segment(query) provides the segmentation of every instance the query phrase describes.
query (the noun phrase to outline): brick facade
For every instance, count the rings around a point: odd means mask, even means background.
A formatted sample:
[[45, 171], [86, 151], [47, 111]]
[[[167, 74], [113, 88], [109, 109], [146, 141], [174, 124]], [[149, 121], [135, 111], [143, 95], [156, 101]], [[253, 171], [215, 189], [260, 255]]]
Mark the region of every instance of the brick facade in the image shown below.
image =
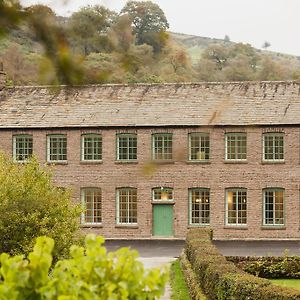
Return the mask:
[[[67, 134], [67, 162], [48, 166], [53, 169], [55, 185], [71, 188], [75, 203], [81, 202], [81, 188], [100, 188], [102, 196], [102, 223], [94, 226], [88, 225], [83, 226], [86, 231], [92, 231], [103, 235], [107, 238], [151, 238], [153, 234], [153, 205], [159, 205], [152, 202], [152, 189], [159, 187], [173, 188], [173, 227], [174, 237], [183, 238], [189, 226], [189, 201], [188, 190], [194, 188], [207, 188], [210, 192], [210, 225], [214, 230], [215, 239], [300, 239], [300, 84], [293, 82], [247, 82], [243, 83], [213, 83], [149, 85], [111, 85], [65, 88], [54, 91], [45, 87], [28, 87], [0, 88], [0, 149], [12, 156], [14, 135], [28, 134], [33, 136], [33, 152], [42, 164], [46, 163], [47, 134]], [[280, 226], [263, 226], [263, 191], [267, 188], [284, 188], [284, 224]], [[123, 187], [137, 189], [137, 225], [116, 225], [116, 190]], [[247, 190], [247, 225], [226, 225], [226, 192], [227, 188], [243, 188]], [[173, 161], [152, 164], [152, 137], [153, 133], [173, 133]], [[210, 160], [203, 162], [188, 160], [188, 135], [195, 132], [208, 133], [210, 140]], [[263, 161], [263, 134], [272, 132], [284, 134], [284, 161], [267, 162]], [[227, 133], [244, 133], [247, 138], [247, 159], [240, 161], [225, 161], [225, 137]], [[102, 162], [81, 162], [81, 134], [97, 133], [102, 135]], [[137, 133], [137, 161], [121, 162], [116, 159], [116, 136], [121, 133]]]
[[[210, 223], [214, 231], [215, 238], [220, 239], [234, 238], [238, 239], [277, 238], [299, 238], [300, 212], [300, 126], [254, 126], [240, 127], [201, 127], [153, 129], [137, 128], [118, 129], [114, 128], [88, 129], [1, 130], [0, 148], [12, 155], [12, 135], [17, 134], [33, 134], [33, 150], [41, 163], [46, 163], [46, 134], [61, 133], [67, 134], [68, 146], [68, 163], [53, 165], [54, 179], [57, 185], [71, 188], [76, 202], [80, 201], [80, 188], [87, 187], [99, 187], [102, 191], [102, 226], [96, 227], [88, 226], [92, 231], [108, 237], [131, 237], [148, 238], [152, 237], [152, 188], [163, 186], [174, 188], [174, 219], [173, 224], [175, 237], [184, 237], [188, 226], [188, 189], [199, 187], [210, 189]], [[262, 190], [269, 187], [285, 188], [285, 225], [279, 227], [262, 227]], [[247, 188], [247, 226], [225, 226], [225, 189], [232, 187]], [[138, 208], [138, 226], [131, 226], [116, 225], [116, 188], [129, 187], [137, 188]], [[154, 172], [150, 174], [144, 172], [151, 160], [151, 135], [158, 132], [166, 132], [173, 133], [173, 146], [174, 160], [169, 163], [158, 164]], [[285, 158], [284, 163], [263, 163], [262, 158], [262, 133], [267, 132], [279, 132], [284, 132], [285, 140]], [[231, 163], [225, 161], [225, 134], [230, 132], [245, 132], [247, 136], [247, 162]], [[207, 132], [210, 136], [210, 159], [208, 163], [200, 163], [188, 161], [188, 134], [192, 132]], [[85, 163], [80, 160], [80, 142], [82, 133], [101, 133], [103, 142], [102, 163]], [[133, 132], [137, 133], [138, 145], [138, 160], [134, 163], [123, 163], [116, 161], [116, 133]]]

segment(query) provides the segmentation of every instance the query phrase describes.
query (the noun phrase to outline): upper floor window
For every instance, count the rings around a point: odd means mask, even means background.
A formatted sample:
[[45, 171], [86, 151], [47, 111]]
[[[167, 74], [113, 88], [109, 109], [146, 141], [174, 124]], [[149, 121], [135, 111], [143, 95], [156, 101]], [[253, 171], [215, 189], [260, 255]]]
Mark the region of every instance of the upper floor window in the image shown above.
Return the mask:
[[284, 134], [282, 133], [267, 133], [263, 134], [263, 160], [266, 161], [283, 161], [284, 159]]
[[263, 189], [263, 225], [284, 225], [284, 189], [274, 188]]
[[19, 162], [24, 162], [31, 158], [33, 153], [33, 139], [32, 135], [17, 135], [13, 136], [13, 157], [14, 161]]
[[246, 133], [227, 133], [225, 137], [226, 141], [225, 142], [225, 153], [226, 151], [225, 158], [227, 160], [246, 160], [247, 158], [247, 137]]
[[81, 150], [82, 148], [81, 159], [83, 161], [101, 161], [102, 159], [102, 138], [100, 134], [85, 134], [81, 136], [81, 141], [82, 145]]
[[117, 189], [117, 224], [125, 225], [128, 224], [137, 224], [137, 190], [134, 188], [119, 188], [121, 189]]
[[152, 190], [153, 194], [153, 201], [173, 201], [174, 199], [173, 194], [173, 190], [172, 188], [162, 187], [158, 187], [160, 188], [155, 188]]
[[209, 135], [205, 133], [190, 133], [189, 136], [189, 160], [202, 161], [209, 160], [210, 148], [210, 144]]
[[227, 189], [226, 192], [226, 225], [246, 225], [247, 223], [247, 190], [245, 189], [238, 188], [234, 189]]
[[102, 220], [102, 206], [101, 189], [97, 188], [85, 188], [81, 190], [81, 198], [84, 209], [84, 211], [82, 214], [81, 220], [83, 224], [101, 224]]
[[192, 225], [208, 225], [210, 222], [210, 193], [209, 189], [205, 188], [192, 188], [194, 189], [189, 189], [189, 224]]
[[67, 160], [67, 138], [65, 134], [58, 134], [56, 135], [48, 135], [47, 138], [47, 161], [50, 162], [66, 162]]
[[137, 135], [135, 134], [118, 134], [117, 137], [117, 160], [137, 160]]
[[152, 139], [152, 156], [154, 160], [172, 160], [173, 156], [172, 135], [171, 133], [156, 133], [158, 134], [153, 134]]

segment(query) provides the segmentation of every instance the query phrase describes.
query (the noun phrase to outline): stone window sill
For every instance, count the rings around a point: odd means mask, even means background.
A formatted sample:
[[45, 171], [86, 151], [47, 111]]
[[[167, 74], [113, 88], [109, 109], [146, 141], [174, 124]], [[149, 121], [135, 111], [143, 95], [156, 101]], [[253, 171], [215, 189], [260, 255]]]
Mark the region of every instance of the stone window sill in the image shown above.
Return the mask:
[[95, 164], [101, 164], [104, 162], [101, 160], [94, 160], [96, 161], [90, 160], [83, 160], [85, 161], [80, 161], [80, 164], [84, 165]]
[[209, 224], [189, 224], [187, 227], [188, 229], [193, 228], [205, 227], [209, 227], [211, 225]]
[[263, 159], [262, 163], [263, 165], [276, 164], [285, 164], [285, 161], [264, 161]]
[[261, 230], [286, 230], [286, 226], [284, 225], [280, 225], [276, 226], [272, 225], [266, 226], [268, 225], [263, 225], [265, 226], [261, 226]]
[[222, 228], [226, 229], [237, 230], [248, 230], [248, 227], [247, 226], [235, 225], [226, 225]]
[[139, 228], [138, 225], [123, 224], [118, 224], [114, 226], [116, 227], [114, 228], [118, 228], [131, 229], [137, 229]]
[[80, 228], [103, 228], [103, 225], [101, 224], [80, 224]]
[[136, 160], [117, 160], [116, 159], [115, 164], [138, 164], [138, 161]]
[[162, 164], [160, 165], [167, 164], [173, 164], [176, 162], [173, 160], [155, 160], [155, 159], [151, 161], [155, 164]]
[[248, 164], [248, 161], [246, 160], [224, 160], [224, 163], [227, 164]]
[[50, 165], [68, 165], [68, 161], [47, 161], [47, 164]]
[[189, 164], [211, 164], [211, 161], [207, 160], [187, 160], [186, 163]]

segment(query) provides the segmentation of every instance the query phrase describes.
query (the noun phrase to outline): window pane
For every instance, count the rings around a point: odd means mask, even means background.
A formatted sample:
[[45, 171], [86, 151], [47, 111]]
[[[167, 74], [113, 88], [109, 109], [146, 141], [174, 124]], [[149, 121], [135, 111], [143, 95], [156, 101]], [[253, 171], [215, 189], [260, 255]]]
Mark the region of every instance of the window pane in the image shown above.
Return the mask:
[[102, 210], [101, 212], [102, 206], [101, 193], [101, 189], [96, 188], [94, 189], [83, 189], [82, 192], [82, 201], [84, 205], [85, 209], [85, 210], [83, 218], [83, 223], [92, 223], [90, 224], [97, 223], [101, 223], [102, 221]]
[[190, 212], [190, 224], [197, 225], [205, 225], [209, 224], [210, 220], [210, 198], [209, 191], [208, 189], [204, 189], [198, 188], [200, 189], [193, 189], [189, 190]]
[[233, 133], [231, 134], [226, 134], [226, 159], [229, 160], [246, 160], [247, 156], [247, 138], [246, 134], [242, 133]]
[[136, 160], [137, 158], [137, 136], [134, 134], [119, 134], [117, 137], [117, 148], [118, 146], [117, 153], [117, 159], [120, 160]]
[[118, 197], [117, 202], [118, 200], [118, 223], [121, 224], [136, 224], [137, 222], [137, 190], [135, 189], [119, 189], [117, 193]]
[[20, 161], [25, 161], [31, 158], [33, 153], [33, 139], [31, 135], [24, 135], [22, 136], [15, 136], [13, 140], [14, 140], [14, 159], [17, 161], [22, 162]]
[[88, 134], [82, 136], [82, 160], [92, 161], [95, 160], [101, 160], [102, 158], [102, 139], [101, 135], [95, 134]]
[[153, 201], [173, 201], [173, 189], [169, 188], [165, 188], [161, 187], [163, 188], [157, 188], [153, 189]]
[[171, 160], [172, 158], [172, 134], [156, 134], [154, 135], [153, 136], [153, 159], [162, 160]]
[[208, 160], [209, 158], [209, 146], [210, 148], [209, 141], [209, 137], [207, 134], [195, 133], [189, 135], [190, 156], [190, 160]]
[[267, 133], [269, 134], [264, 134], [263, 138], [264, 146], [263, 144], [264, 156], [264, 160], [270, 160], [274, 161], [279, 160], [284, 160], [284, 134], [280, 133]]
[[54, 136], [48, 136], [48, 160], [51, 161], [66, 161], [67, 159], [67, 139], [65, 135], [58, 135]]
[[231, 190], [227, 190], [226, 193], [226, 197], [227, 219], [227, 224], [232, 225], [243, 225], [247, 224], [247, 193], [245, 189], [233, 189]]
[[264, 224], [267, 225], [283, 225], [284, 223], [284, 190], [272, 189], [268, 189], [264, 190]]

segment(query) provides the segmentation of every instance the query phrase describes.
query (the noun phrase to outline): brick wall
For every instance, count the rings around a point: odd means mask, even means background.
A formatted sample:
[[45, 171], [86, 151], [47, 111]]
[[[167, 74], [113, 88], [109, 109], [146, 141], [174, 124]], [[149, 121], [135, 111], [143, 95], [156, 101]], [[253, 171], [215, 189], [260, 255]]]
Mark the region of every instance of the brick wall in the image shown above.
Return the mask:
[[[103, 214], [102, 227], [87, 229], [107, 237], [152, 237], [152, 216], [151, 191], [153, 187], [165, 186], [174, 188], [174, 237], [184, 237], [188, 226], [188, 188], [199, 187], [210, 188], [210, 218], [215, 238], [219, 239], [246, 238], [252, 239], [265, 238], [300, 238], [299, 226], [300, 222], [300, 146], [300, 126], [278, 127], [216, 127], [152, 129], [128, 129], [124, 131], [118, 129], [86, 130], [1, 130], [0, 148], [12, 156], [12, 134], [33, 134], [34, 152], [41, 163], [46, 163], [46, 135], [56, 133], [66, 133], [68, 140], [68, 164], [53, 166], [54, 180], [58, 186], [70, 187], [73, 192], [74, 201], [80, 202], [80, 187], [98, 187], [102, 189], [102, 208]], [[279, 229], [270, 228], [266, 229], [262, 228], [262, 189], [269, 187], [281, 187], [285, 189], [285, 226]], [[138, 202], [138, 228], [132, 228], [116, 226], [115, 216], [116, 206], [116, 189], [120, 187], [132, 187], [137, 188]], [[247, 226], [242, 228], [225, 226], [225, 188], [240, 187], [247, 188]], [[151, 159], [151, 134], [157, 132], [173, 132], [174, 163], [160, 164], [153, 174], [145, 174], [144, 170]], [[285, 162], [278, 164], [262, 164], [262, 132], [279, 131], [285, 133]], [[224, 160], [224, 136], [225, 132], [247, 132], [247, 163], [229, 163]], [[187, 162], [188, 150], [188, 132], [206, 132], [210, 133], [211, 151], [209, 164]], [[101, 133], [103, 141], [103, 163], [80, 163], [80, 138], [82, 133], [97, 133]], [[133, 164], [116, 162], [116, 136], [117, 132], [136, 132], [138, 139], [138, 162]]]

